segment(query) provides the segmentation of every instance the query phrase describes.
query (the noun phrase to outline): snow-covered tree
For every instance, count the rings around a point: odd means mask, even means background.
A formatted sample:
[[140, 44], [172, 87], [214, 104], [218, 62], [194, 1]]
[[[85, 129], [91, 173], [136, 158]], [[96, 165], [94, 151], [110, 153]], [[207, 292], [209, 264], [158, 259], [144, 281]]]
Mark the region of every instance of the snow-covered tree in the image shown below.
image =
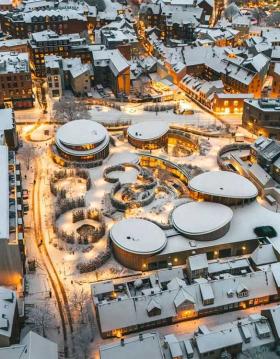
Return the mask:
[[63, 121], [63, 120], [70, 121], [81, 119], [88, 119], [91, 117], [90, 116], [87, 105], [82, 101], [81, 100], [77, 101], [73, 96], [64, 96], [58, 101], [54, 103], [53, 108], [54, 115], [55, 119]]

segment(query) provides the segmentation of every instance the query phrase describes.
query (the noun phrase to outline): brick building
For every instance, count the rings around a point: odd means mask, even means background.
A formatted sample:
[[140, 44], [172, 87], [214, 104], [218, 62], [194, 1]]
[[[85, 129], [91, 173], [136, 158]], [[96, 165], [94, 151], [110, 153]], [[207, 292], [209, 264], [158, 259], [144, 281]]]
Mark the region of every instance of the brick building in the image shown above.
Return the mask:
[[0, 52], [0, 107], [12, 107], [16, 109], [23, 108], [29, 108], [33, 106], [32, 84], [31, 75], [29, 64], [29, 57], [27, 53], [5, 52]]
[[80, 33], [87, 30], [87, 17], [79, 14], [74, 9], [49, 9], [47, 10], [41, 10], [26, 12], [15, 13], [11, 12], [0, 15], [0, 22], [2, 30], [6, 33], [13, 36], [15, 38], [23, 39], [36, 32], [47, 30], [52, 30], [60, 34]]

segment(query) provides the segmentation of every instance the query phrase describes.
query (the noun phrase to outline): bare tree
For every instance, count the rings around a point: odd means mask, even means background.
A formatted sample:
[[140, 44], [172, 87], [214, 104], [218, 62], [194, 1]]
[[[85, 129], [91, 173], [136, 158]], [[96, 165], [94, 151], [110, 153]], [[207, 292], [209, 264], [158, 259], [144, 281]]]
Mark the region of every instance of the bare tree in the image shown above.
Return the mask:
[[81, 119], [88, 119], [91, 117], [90, 116], [87, 105], [82, 101], [81, 100], [77, 101], [73, 96], [64, 96], [58, 101], [53, 104], [53, 108], [54, 116], [56, 119], [61, 120], [71, 121]]
[[54, 317], [48, 305], [43, 305], [45, 306], [35, 306], [30, 314], [29, 320], [33, 330], [44, 337], [46, 337], [46, 333], [47, 329], [51, 327], [51, 324]]
[[90, 344], [93, 338], [92, 337], [89, 328], [86, 326], [82, 326], [84, 327], [79, 327], [74, 334], [74, 342], [76, 350], [77, 356], [80, 359], [88, 359], [89, 357], [90, 348]]
[[73, 293], [70, 299], [70, 304], [74, 310], [75, 310], [78, 312], [81, 323], [84, 323], [86, 319], [86, 308], [90, 298], [89, 294], [83, 289], [85, 288], [76, 288]]

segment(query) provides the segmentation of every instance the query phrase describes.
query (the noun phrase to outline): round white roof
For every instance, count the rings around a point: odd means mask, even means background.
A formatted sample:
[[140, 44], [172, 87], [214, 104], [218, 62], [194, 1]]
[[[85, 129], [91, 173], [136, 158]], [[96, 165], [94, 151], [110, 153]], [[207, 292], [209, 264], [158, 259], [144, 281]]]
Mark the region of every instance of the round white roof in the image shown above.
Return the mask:
[[240, 175], [233, 172], [225, 171], [214, 171], [210, 172], [206, 172], [199, 175], [190, 180], [188, 185], [191, 190], [205, 194], [222, 197], [241, 199], [247, 199], [256, 197], [258, 193], [256, 186], [250, 181], [244, 177]]
[[76, 120], [67, 123], [59, 128], [56, 134], [56, 139], [66, 145], [73, 146], [81, 146], [89, 144], [95, 144], [100, 142], [104, 140], [107, 135], [107, 131], [104, 126], [94, 121], [88, 120]]
[[213, 232], [225, 226], [232, 220], [233, 214], [232, 210], [228, 207], [224, 205], [216, 203], [208, 202], [192, 202], [181, 205], [173, 210], [172, 217], [172, 221], [175, 228], [180, 232], [184, 234], [194, 235], [205, 234]]
[[168, 124], [162, 122], [156, 121], [148, 121], [146, 122], [138, 123], [130, 126], [128, 129], [128, 135], [134, 139], [146, 141], [156, 139], [161, 137], [167, 133], [169, 129], [169, 128]]
[[147, 255], [151, 255], [161, 251], [165, 247], [167, 240], [165, 234], [161, 228], [155, 224], [147, 220], [135, 218], [129, 218], [121, 221], [117, 223], [111, 228], [110, 233], [111, 238], [114, 243], [119, 247], [128, 252], [138, 254]]

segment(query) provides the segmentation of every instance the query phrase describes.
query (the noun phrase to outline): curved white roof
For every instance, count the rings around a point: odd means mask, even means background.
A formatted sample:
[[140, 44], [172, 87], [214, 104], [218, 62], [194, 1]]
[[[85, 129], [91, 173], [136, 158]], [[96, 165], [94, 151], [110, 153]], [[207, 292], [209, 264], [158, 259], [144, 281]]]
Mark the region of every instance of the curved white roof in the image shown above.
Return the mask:
[[172, 221], [175, 228], [180, 232], [184, 234], [194, 235], [205, 234], [213, 232], [225, 226], [232, 220], [233, 214], [232, 210], [228, 207], [224, 205], [216, 203], [208, 202], [190, 202], [175, 208], [172, 214]]
[[88, 120], [76, 120], [67, 123], [59, 128], [56, 134], [56, 139], [66, 145], [73, 146], [81, 146], [89, 144], [94, 144], [99, 143], [104, 140], [107, 135], [107, 131], [105, 127], [98, 123], [94, 121]]
[[199, 175], [190, 180], [188, 185], [191, 190], [205, 194], [222, 197], [241, 199], [248, 199], [256, 197], [258, 193], [256, 186], [250, 181], [244, 177], [240, 175], [233, 172], [225, 171], [214, 171], [210, 172], [206, 172]]
[[146, 122], [138, 123], [130, 126], [128, 129], [128, 135], [133, 138], [139, 140], [147, 141], [149, 140], [153, 140], [161, 137], [167, 133], [169, 129], [169, 128], [168, 124], [162, 122], [156, 121], [148, 121]]
[[111, 228], [110, 233], [111, 238], [114, 244], [126, 251], [131, 253], [143, 255], [151, 255], [159, 252], [166, 246], [167, 240], [164, 231], [160, 227], [153, 223], [147, 220], [135, 218], [129, 218], [121, 221], [117, 223]]
[[[98, 153], [104, 149], [109, 143], [110, 138], [108, 133], [105, 127], [98, 123], [90, 120], [78, 120], [67, 123], [59, 128], [56, 134], [55, 141], [57, 146], [64, 152], [71, 155], [76, 156], [89, 156]], [[88, 145], [92, 145], [95, 144], [95, 148], [80, 150], [74, 147]], [[71, 146], [71, 148], [66, 146]]]

